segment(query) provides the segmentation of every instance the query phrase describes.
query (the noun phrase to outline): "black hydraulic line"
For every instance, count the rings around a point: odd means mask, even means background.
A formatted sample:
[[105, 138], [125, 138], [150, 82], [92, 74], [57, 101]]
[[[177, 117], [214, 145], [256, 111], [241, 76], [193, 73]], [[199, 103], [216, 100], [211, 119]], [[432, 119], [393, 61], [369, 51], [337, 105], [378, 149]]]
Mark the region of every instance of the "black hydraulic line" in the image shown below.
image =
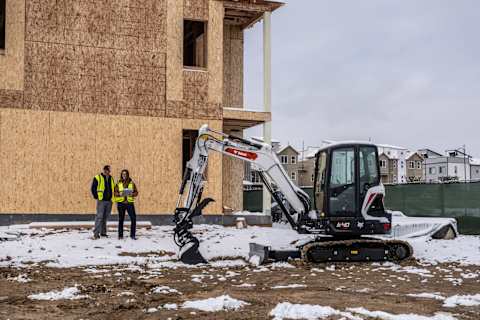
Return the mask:
[[191, 170], [192, 169], [186, 168], [185, 167], [185, 172], [183, 177], [179, 192], [179, 194], [183, 194], [184, 192], [185, 187], [188, 180], [190, 176]]
[[235, 141], [241, 142], [247, 145], [260, 149], [262, 148], [262, 145], [260, 144], [255, 143], [251, 141], [244, 139], [243, 138], [231, 135], [226, 136], [230, 139], [230, 140]]
[[269, 185], [265, 176], [263, 172], [259, 171], [259, 175], [263, 183], [272, 196], [275, 200], [287, 219], [289, 223], [292, 227], [293, 229], [298, 231], [299, 227], [298, 225], [293, 219], [289, 212], [276, 192], [274, 192], [270, 185]]

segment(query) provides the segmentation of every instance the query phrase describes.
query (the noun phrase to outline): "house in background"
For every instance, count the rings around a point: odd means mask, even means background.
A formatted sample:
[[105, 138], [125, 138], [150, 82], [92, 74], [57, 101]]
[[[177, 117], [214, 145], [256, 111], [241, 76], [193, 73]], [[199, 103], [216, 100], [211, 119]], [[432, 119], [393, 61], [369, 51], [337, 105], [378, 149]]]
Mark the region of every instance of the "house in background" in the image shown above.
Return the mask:
[[480, 181], [480, 159], [476, 158], [471, 158], [470, 161], [470, 180], [473, 181]]
[[[297, 185], [299, 185], [299, 169], [301, 165], [299, 162], [299, 152], [292, 146], [288, 144], [283, 147], [278, 140], [272, 139], [272, 149], [275, 153], [278, 158], [284, 169], [292, 181]], [[262, 183], [258, 172], [255, 168], [251, 163], [245, 162], [244, 167], [244, 190], [253, 189], [257, 189], [261, 187]], [[251, 137], [252, 140], [264, 143], [262, 137]]]
[[381, 179], [383, 183], [406, 183], [407, 179], [406, 160], [408, 152], [407, 148], [383, 144], [377, 144], [378, 151], [380, 164]]
[[469, 181], [471, 173], [470, 162], [471, 156], [459, 150], [447, 150], [444, 155], [428, 149], [423, 149], [418, 152], [424, 156], [424, 161], [425, 181], [429, 183], [459, 181]]
[[298, 186], [303, 187], [313, 187], [315, 174], [315, 159], [316, 153], [321, 149], [318, 147], [313, 147], [309, 146], [304, 150], [302, 151], [298, 169], [299, 171], [299, 177]]
[[406, 172], [407, 182], [410, 183], [419, 182], [423, 182], [425, 177], [423, 168], [424, 164], [423, 165], [424, 160], [422, 156], [417, 152], [410, 152], [407, 154], [406, 163]]
[[298, 160], [299, 153], [292, 145], [287, 145], [282, 147], [276, 151], [278, 157], [283, 167], [292, 181], [297, 185], [299, 181], [298, 173], [298, 169], [299, 165]]

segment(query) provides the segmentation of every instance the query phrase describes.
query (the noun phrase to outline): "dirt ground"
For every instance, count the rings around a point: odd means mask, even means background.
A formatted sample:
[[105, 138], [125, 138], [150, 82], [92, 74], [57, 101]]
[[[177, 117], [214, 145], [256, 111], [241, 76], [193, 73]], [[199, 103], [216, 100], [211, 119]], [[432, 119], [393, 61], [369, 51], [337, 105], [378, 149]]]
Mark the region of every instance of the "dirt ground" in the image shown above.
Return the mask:
[[[0, 319], [202, 319], [270, 319], [269, 313], [277, 303], [286, 302], [329, 306], [341, 310], [351, 307], [363, 307], [372, 311], [380, 310], [396, 314], [413, 313], [426, 316], [441, 312], [448, 312], [459, 319], [480, 320], [480, 306], [447, 308], [442, 306], [443, 301], [407, 296], [414, 293], [438, 293], [444, 296], [480, 293], [480, 266], [469, 267], [450, 264], [423, 266], [414, 260], [402, 264], [401, 272], [377, 265], [368, 264], [306, 265], [299, 263], [292, 269], [274, 265], [254, 268], [247, 266], [228, 268], [214, 268], [210, 267], [150, 269], [140, 266], [135, 270], [125, 270], [126, 266], [98, 266], [95, 272], [82, 268], [56, 269], [39, 265], [31, 268], [0, 268]], [[167, 310], [163, 309], [150, 313], [145, 312], [149, 308], [154, 308], [167, 303], [175, 303], [180, 306], [184, 301], [216, 297], [225, 294], [251, 304], [237, 311], [207, 312], [190, 309]], [[76, 285], [89, 298], [84, 299], [48, 301], [30, 300], [28, 296], [35, 293], [59, 290]], [[152, 293], [152, 289], [160, 284], [176, 289], [179, 293], [158, 294]], [[410, 267], [427, 269], [431, 274], [423, 275], [405, 272]], [[25, 273], [32, 281], [25, 283], [20, 283], [11, 279]], [[306, 287], [276, 289], [271, 287], [290, 284], [305, 285]]]

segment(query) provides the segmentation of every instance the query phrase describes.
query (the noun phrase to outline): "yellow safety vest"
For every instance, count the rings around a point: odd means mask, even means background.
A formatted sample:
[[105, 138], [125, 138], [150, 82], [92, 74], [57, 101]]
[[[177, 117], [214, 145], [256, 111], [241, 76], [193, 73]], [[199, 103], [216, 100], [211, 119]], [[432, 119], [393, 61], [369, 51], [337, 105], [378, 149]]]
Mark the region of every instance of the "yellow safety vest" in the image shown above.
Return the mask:
[[[105, 190], [105, 181], [104, 177], [100, 174], [94, 177], [97, 181], [97, 192], [98, 200], [103, 200], [103, 194]], [[114, 201], [114, 187], [115, 185], [113, 177], [110, 177], [112, 193], [112, 199], [110, 200]]]
[[[123, 193], [124, 187], [122, 182], [117, 183], [118, 191], [121, 195]], [[127, 188], [133, 191], [134, 189], [134, 185], [132, 181], [130, 181]], [[134, 197], [132, 196], [127, 196], [127, 202], [132, 203], [134, 202]], [[123, 202], [125, 201], [125, 197], [116, 197], [116, 202]]]

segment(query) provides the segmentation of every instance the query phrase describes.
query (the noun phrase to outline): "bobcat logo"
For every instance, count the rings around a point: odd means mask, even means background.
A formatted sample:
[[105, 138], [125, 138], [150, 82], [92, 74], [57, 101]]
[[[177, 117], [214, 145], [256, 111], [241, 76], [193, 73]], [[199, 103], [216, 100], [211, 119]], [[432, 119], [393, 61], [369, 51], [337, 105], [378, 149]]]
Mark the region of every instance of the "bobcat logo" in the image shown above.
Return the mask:
[[336, 228], [349, 229], [350, 227], [350, 222], [337, 222], [336, 227]]

